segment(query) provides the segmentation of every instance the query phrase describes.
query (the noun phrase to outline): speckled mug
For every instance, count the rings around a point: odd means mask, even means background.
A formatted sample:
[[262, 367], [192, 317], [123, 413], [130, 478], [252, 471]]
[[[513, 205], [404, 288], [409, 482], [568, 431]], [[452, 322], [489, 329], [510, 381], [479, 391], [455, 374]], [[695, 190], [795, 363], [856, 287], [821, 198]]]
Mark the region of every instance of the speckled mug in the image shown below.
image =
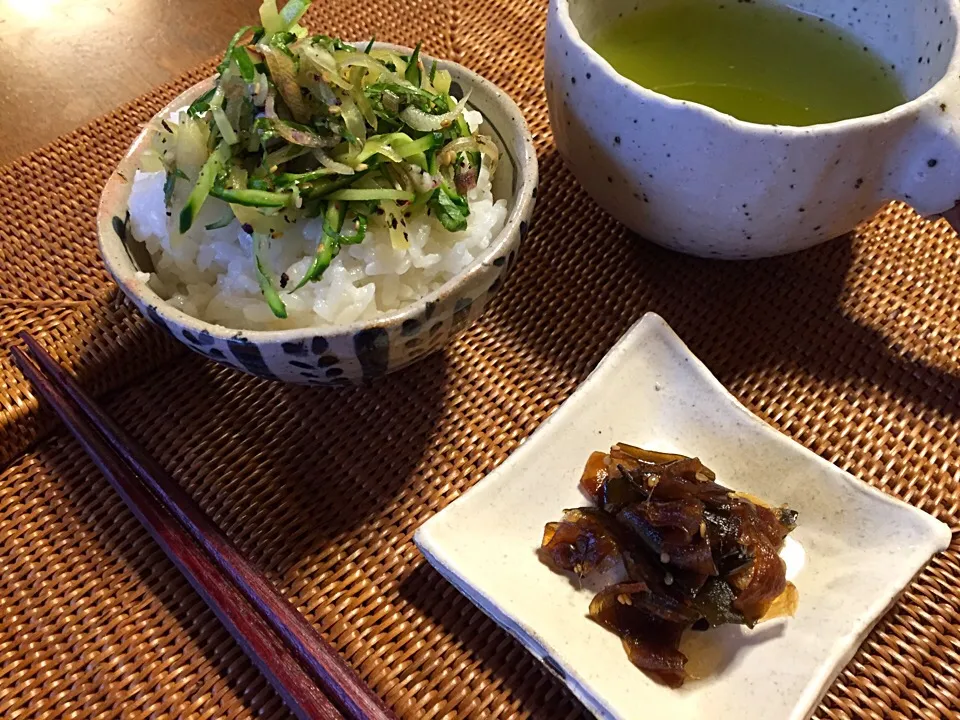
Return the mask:
[[[471, 91], [470, 106], [484, 114], [485, 123], [480, 130], [490, 135], [502, 153], [493, 184], [493, 195], [508, 200], [508, 212], [503, 229], [472, 265], [437, 290], [399, 310], [348, 325], [332, 325], [273, 331], [234, 329], [199, 320], [170, 305], [148, 286], [138, 271], [149, 270], [149, 253], [129, 232], [125, 219], [131, 184], [141, 153], [149, 147], [158, 122], [149, 122], [105, 185], [98, 213], [98, 230], [101, 254], [114, 279], [145, 316], [193, 350], [216, 361], [260, 377], [307, 385], [341, 385], [382, 376], [408, 365], [445, 345], [480, 316], [485, 306], [502, 285], [513, 266], [522, 241], [528, 230], [535, 202], [538, 175], [537, 160], [531, 136], [519, 108], [505, 93], [488, 81], [456, 63], [438, 60], [437, 66], [450, 72], [456, 87]], [[156, 114], [155, 120], [185, 106], [212, 86], [212, 78], [189, 89]], [[376, 46], [412, 53], [411, 49], [377, 42]]]
[[958, 44], [958, 0], [769, 0], [825, 19], [848, 30], [890, 64], [910, 100], [886, 113], [810, 127], [763, 125], [740, 121], [706, 106], [666, 97], [626, 79], [588, 45], [597, 31], [613, 20], [656, 0], [550, 0], [546, 45], [545, 75], [551, 122], [559, 151], [585, 189], [605, 210], [646, 239], [683, 252], [707, 257], [752, 258], [790, 253], [846, 233], [871, 216], [888, 200], [901, 199], [928, 216], [946, 212], [960, 199], [960, 48]]

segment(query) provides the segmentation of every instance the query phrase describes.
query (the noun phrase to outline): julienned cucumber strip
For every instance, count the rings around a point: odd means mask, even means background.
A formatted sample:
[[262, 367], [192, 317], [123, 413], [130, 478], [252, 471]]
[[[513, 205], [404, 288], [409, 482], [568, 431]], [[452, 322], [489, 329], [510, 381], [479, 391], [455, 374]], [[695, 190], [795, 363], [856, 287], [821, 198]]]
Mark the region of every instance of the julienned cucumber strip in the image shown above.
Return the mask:
[[262, 259], [263, 241], [263, 236], [259, 233], [254, 233], [254, 255], [256, 275], [260, 288], [268, 305], [275, 316], [284, 320], [287, 316], [285, 305], [273, 285], [266, 273]]
[[179, 230], [181, 234], [185, 233], [189, 230], [211, 190], [218, 176], [224, 169], [226, 160], [230, 157], [229, 145], [221, 144], [207, 159], [200, 171], [197, 182], [189, 195], [186, 203], [179, 216]]
[[415, 192], [384, 188], [364, 189], [358, 189], [348, 188], [330, 193], [327, 197], [333, 200], [356, 201], [381, 200], [399, 200], [411, 202], [416, 198]]
[[210, 191], [211, 195], [232, 204], [254, 207], [278, 208], [288, 205], [292, 195], [287, 192], [276, 192], [252, 189], [231, 189], [214, 186]]
[[324, 215], [323, 234], [319, 242], [317, 249], [310, 267], [292, 292], [298, 290], [306, 284], [319, 278], [338, 254], [340, 250], [341, 230], [345, 214], [344, 202], [331, 201], [328, 205]]

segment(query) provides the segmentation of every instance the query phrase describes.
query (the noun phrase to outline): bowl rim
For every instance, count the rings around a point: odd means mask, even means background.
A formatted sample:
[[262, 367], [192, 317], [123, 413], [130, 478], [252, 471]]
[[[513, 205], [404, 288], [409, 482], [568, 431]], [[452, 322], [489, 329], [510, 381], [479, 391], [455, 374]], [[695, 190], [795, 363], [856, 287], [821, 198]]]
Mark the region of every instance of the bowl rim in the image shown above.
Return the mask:
[[[901, 103], [887, 111], [830, 122], [804, 126], [757, 123], [740, 119], [709, 106], [694, 101], [680, 100], [653, 90], [621, 74], [583, 38], [579, 28], [570, 15], [570, 5], [573, 0], [549, 0], [548, 12], [559, 25], [573, 47], [596, 68], [606, 74], [625, 90], [656, 101], [674, 110], [684, 109], [710, 120], [723, 123], [746, 132], [792, 137], [820, 136], [824, 135], [835, 136], [866, 125], [881, 125], [920, 112], [940, 97], [943, 90], [953, 83], [960, 72], [960, 16], [950, 12], [947, 17], [952, 21], [955, 34], [954, 48], [944, 71], [936, 81], [922, 93]], [[944, 0], [948, 7], [955, 10], [960, 8], [959, 0]], [[548, 29], [547, 44], [549, 48], [551, 35]]]
[[[538, 181], [537, 157], [532, 135], [520, 109], [510, 96], [495, 84], [469, 69], [453, 61], [435, 58], [439, 68], [454, 71], [455, 81], [473, 87], [486, 86], [507, 117], [512, 130], [509, 134], [486, 118], [516, 161], [515, 176], [516, 187], [503, 226], [487, 248], [462, 272], [446, 281], [438, 288], [401, 308], [380, 314], [373, 318], [345, 324], [329, 323], [274, 330], [236, 328], [205, 321], [176, 308], [158, 294], [142, 279], [124, 243], [113, 228], [113, 218], [124, 216], [127, 209], [112, 199], [119, 193], [121, 183], [133, 185], [122, 173], [136, 169], [137, 159], [149, 147], [147, 141], [156, 131], [157, 119], [186, 104], [214, 83], [215, 76], [207, 77], [184, 90], [148, 120], [107, 180], [101, 193], [97, 213], [98, 244], [101, 257], [109, 272], [124, 293], [155, 310], [162, 319], [183, 328], [223, 340], [244, 339], [251, 342], [280, 343], [300, 340], [306, 335], [339, 336], [352, 335], [364, 330], [399, 325], [405, 321], [419, 317], [455, 288], [470, 284], [490, 268], [495, 260], [521, 231], [521, 224], [528, 215], [528, 208], [534, 200]], [[414, 49], [391, 43], [375, 42], [373, 47], [411, 54]], [[435, 60], [432, 56], [421, 54], [424, 60]]]

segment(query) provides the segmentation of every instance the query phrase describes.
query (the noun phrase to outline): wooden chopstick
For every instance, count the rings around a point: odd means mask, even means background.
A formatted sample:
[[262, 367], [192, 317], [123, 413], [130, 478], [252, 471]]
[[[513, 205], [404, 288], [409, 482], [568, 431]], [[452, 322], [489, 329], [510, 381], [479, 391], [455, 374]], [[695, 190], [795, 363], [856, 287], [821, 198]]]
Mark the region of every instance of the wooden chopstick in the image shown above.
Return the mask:
[[214, 561], [230, 578], [247, 600], [256, 607], [269, 625], [282, 637], [296, 657], [313, 675], [315, 680], [346, 716], [355, 720], [386, 720], [396, 718], [393, 714], [306, 620], [247, 559], [168, 473], [131, 437], [104, 412], [28, 333], [22, 332], [19, 337], [53, 382], [70, 396], [82, 412], [169, 512], [179, 520], [195, 540], [212, 556]]
[[[389, 720], [395, 718], [393, 714], [306, 620], [238, 550], [201, 509], [142, 447], [111, 419], [43, 349], [28, 333], [20, 333], [21, 338], [49, 377], [48, 384], [67, 394], [102, 437], [137, 475], [139, 480], [153, 493], [167, 512], [178, 520], [197, 544], [206, 550], [216, 567], [228, 577], [235, 588], [259, 613], [263, 621], [282, 639], [294, 656], [309, 671], [313, 678], [346, 716], [355, 720]], [[15, 357], [20, 365], [22, 355], [15, 352]], [[63, 421], [75, 432], [71, 422]], [[53, 404], [63, 419], [58, 404]]]
[[196, 544], [175, 518], [152, 497], [121, 459], [61, 392], [24, 353], [15, 347], [11, 351], [16, 363], [50, 404], [127, 505], [251, 658], [297, 716], [305, 720], [343, 717], [286, 648], [282, 640], [231, 582], [226, 582], [208, 554]]

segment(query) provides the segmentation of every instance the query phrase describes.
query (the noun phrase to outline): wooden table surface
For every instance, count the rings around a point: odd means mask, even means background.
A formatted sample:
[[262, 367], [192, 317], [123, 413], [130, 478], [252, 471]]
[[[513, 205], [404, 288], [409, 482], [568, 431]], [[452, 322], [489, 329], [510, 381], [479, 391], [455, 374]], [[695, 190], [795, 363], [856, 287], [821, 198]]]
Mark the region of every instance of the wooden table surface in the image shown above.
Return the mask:
[[0, 130], [4, 139], [0, 146], [0, 165], [38, 147], [195, 66], [223, 49], [236, 27], [256, 21], [260, 0], [0, 0]]

